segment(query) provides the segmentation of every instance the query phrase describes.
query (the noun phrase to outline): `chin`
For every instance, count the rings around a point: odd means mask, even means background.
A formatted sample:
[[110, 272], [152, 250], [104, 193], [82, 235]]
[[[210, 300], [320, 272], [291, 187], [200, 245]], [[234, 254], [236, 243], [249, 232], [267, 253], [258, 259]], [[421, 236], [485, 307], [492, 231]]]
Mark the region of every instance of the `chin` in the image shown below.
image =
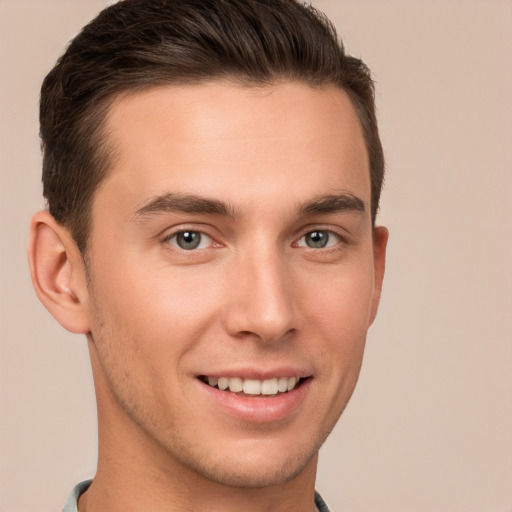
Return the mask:
[[316, 453], [314, 452], [305, 456], [298, 456], [293, 459], [289, 458], [283, 461], [277, 462], [274, 458], [269, 456], [266, 460], [248, 461], [250, 460], [240, 458], [234, 463], [226, 461], [221, 461], [213, 465], [207, 466], [204, 462], [193, 469], [202, 476], [213, 482], [225, 486], [241, 488], [261, 488], [282, 485], [295, 479], [312, 464], [316, 465]]
[[327, 434], [317, 441], [304, 439], [300, 440], [296, 437], [291, 444], [284, 440], [276, 446], [277, 439], [267, 442], [261, 438], [232, 443], [225, 445], [221, 442], [215, 445], [213, 438], [210, 447], [206, 449], [204, 444], [193, 446], [185, 442], [179, 446], [174, 442], [172, 448], [168, 445], [167, 450], [171, 458], [178, 461], [185, 470], [190, 470], [198, 477], [220, 485], [236, 488], [262, 488], [282, 485], [294, 480], [302, 474], [315, 473], [316, 469], [318, 451]]

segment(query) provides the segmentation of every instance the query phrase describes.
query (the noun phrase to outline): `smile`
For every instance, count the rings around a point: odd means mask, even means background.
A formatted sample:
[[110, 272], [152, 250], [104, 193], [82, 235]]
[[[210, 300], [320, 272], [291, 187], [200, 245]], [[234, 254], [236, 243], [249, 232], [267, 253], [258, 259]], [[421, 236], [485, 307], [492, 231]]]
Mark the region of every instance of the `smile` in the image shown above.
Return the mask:
[[264, 395], [269, 396], [289, 392], [298, 386], [304, 379], [296, 377], [277, 377], [263, 380], [253, 379], [244, 379], [240, 377], [214, 377], [202, 376], [201, 380], [209, 385], [222, 391], [227, 391], [238, 394], [253, 395]]
[[205, 398], [209, 404], [213, 405], [215, 413], [225, 413], [239, 421], [255, 424], [279, 422], [288, 418], [292, 418], [309, 396], [314, 376], [302, 370], [276, 370], [272, 372], [258, 372], [253, 369], [246, 369], [239, 372], [235, 371], [227, 375], [220, 372], [216, 375], [201, 374], [196, 376], [196, 382], [200, 383], [201, 397]]

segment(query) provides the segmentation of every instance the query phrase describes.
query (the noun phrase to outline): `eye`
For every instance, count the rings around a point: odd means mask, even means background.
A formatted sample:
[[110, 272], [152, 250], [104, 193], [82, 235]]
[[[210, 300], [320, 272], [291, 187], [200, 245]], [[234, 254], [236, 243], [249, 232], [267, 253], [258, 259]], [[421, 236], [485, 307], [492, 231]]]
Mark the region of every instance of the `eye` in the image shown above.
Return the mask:
[[199, 231], [185, 230], [175, 233], [166, 239], [167, 243], [175, 246], [182, 250], [189, 251], [200, 249], [204, 249], [212, 245], [212, 239], [207, 235]]
[[314, 249], [321, 249], [332, 246], [340, 242], [341, 239], [340, 236], [333, 232], [328, 230], [315, 230], [305, 234], [305, 235], [298, 240], [297, 246], [302, 247], [308, 247]]

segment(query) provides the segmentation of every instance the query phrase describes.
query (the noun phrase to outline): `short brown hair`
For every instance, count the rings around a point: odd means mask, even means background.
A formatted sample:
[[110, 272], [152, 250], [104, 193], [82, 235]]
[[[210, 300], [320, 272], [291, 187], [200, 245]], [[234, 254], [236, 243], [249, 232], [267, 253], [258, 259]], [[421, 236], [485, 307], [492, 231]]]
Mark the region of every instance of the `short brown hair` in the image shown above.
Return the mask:
[[57, 221], [69, 229], [83, 255], [86, 251], [90, 224], [92, 200], [95, 190], [109, 172], [111, 155], [102, 130], [106, 114], [114, 97], [123, 92], [141, 90], [164, 84], [189, 84], [220, 79], [228, 79], [246, 85], [263, 85], [285, 80], [298, 81], [314, 85], [334, 84], [347, 92], [356, 108], [362, 127], [369, 155], [371, 182], [371, 214], [374, 223], [378, 207], [384, 172], [384, 159], [376, 120], [373, 83], [369, 69], [362, 61], [346, 54], [333, 26], [321, 12], [295, 0], [123, 0], [105, 9], [76, 36], [43, 82], [41, 93], [40, 118], [43, 155], [43, 192], [50, 212]]

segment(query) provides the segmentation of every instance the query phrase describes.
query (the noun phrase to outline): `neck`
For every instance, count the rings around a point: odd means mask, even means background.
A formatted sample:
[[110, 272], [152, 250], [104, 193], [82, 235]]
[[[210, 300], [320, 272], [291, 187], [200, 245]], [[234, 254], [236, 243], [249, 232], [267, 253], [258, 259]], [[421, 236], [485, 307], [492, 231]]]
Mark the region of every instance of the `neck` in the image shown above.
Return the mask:
[[211, 512], [238, 512], [242, 510], [249, 512], [313, 512], [317, 510], [314, 504], [314, 491], [294, 485], [278, 485], [271, 488], [252, 489], [219, 487], [212, 485], [191, 486], [187, 480], [177, 480], [158, 483], [144, 479], [137, 481], [132, 479], [122, 482], [118, 479], [105, 479], [102, 472], [98, 471], [93, 483], [79, 501], [78, 512], [119, 512], [129, 510], [150, 510], [156, 512], [178, 512], [200, 510], [207, 510]]
[[271, 485], [246, 487], [229, 485], [201, 473], [181, 462], [163, 447], [159, 445], [125, 414], [104, 386], [95, 379], [97, 396], [99, 429], [99, 451], [97, 472], [92, 484], [79, 500], [79, 512], [119, 512], [129, 510], [150, 510], [154, 512], [171, 512], [201, 510], [212, 512], [296, 512], [312, 512], [316, 510], [314, 503], [314, 488], [316, 473], [317, 453], [294, 478]]
[[136, 454], [138, 450], [128, 450], [111, 443], [112, 450], [102, 451], [103, 439], [100, 443], [100, 450], [97, 473], [88, 491], [79, 499], [79, 512], [119, 512], [129, 510], [150, 510], [154, 512], [171, 512], [199, 510], [207, 510], [211, 512], [285, 512], [312, 512], [317, 510], [314, 504], [314, 486], [316, 471], [317, 455], [299, 475], [289, 481], [270, 486], [248, 488], [227, 486], [204, 477], [174, 461], [167, 461], [164, 465], [161, 460], [149, 459], [148, 452]]

